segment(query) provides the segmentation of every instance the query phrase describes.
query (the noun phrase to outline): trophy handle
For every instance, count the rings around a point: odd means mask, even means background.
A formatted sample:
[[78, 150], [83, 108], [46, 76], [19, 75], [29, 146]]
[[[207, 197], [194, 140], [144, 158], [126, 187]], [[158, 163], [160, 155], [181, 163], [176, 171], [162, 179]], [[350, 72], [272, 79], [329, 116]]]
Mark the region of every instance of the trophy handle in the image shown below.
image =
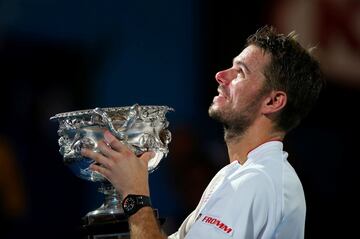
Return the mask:
[[128, 115], [126, 120], [122, 126], [117, 131], [114, 126], [111, 119], [105, 111], [99, 108], [94, 108], [93, 112], [98, 115], [101, 116], [103, 122], [107, 125], [109, 129], [118, 139], [122, 140], [126, 140], [127, 135], [124, 132], [131, 128], [134, 124], [135, 123], [137, 118], [139, 117], [140, 107], [137, 103], [131, 107]]

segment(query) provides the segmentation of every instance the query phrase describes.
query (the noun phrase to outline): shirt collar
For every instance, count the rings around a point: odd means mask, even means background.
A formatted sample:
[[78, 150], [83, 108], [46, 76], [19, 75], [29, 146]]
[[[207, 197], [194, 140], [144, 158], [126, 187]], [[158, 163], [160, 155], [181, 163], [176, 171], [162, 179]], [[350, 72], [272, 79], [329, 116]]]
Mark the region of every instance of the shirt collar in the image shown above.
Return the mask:
[[262, 158], [262, 155], [267, 154], [270, 152], [282, 152], [283, 150], [283, 143], [280, 141], [269, 141], [260, 145], [248, 153], [246, 162], [243, 164], [247, 164], [250, 159]]

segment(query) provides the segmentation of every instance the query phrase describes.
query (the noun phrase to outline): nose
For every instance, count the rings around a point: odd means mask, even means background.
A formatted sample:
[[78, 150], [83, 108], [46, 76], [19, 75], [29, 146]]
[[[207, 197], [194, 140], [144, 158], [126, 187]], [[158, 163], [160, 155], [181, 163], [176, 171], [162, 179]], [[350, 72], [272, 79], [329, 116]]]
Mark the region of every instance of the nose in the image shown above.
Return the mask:
[[230, 70], [231, 69], [225, 69], [227, 70], [220, 71], [216, 73], [215, 78], [217, 82], [221, 85], [225, 85], [229, 84], [231, 80], [230, 81], [231, 77], [229, 76]]

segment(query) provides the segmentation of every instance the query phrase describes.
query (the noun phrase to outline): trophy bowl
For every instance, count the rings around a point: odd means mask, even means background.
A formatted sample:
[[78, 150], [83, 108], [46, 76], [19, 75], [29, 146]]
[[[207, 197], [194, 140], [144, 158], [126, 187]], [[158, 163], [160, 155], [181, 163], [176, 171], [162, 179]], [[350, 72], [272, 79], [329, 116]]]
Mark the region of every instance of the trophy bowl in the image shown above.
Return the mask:
[[108, 130], [123, 143], [125, 144], [138, 156], [148, 151], [152, 151], [156, 154], [148, 163], [148, 171], [151, 173], [157, 168], [160, 162], [168, 154], [168, 145], [171, 140], [171, 133], [167, 128], [169, 124], [166, 118], [166, 113], [174, 110], [166, 106], [141, 106], [136, 104], [132, 106], [105, 108], [99, 108], [61, 113], [55, 115], [49, 120], [57, 120], [59, 124], [59, 128], [57, 132], [59, 136], [58, 142], [60, 147], [59, 151], [63, 158], [64, 163], [68, 166], [75, 175], [85, 180], [95, 182], [99, 182], [99, 191], [105, 195], [104, 202], [99, 208], [86, 214], [88, 224], [96, 223], [96, 221], [102, 221], [110, 220], [116, 216], [124, 213], [119, 203], [122, 201], [122, 197], [105, 177], [99, 173], [88, 169], [95, 161], [81, 155], [81, 148], [88, 148], [96, 152], [100, 152], [97, 146], [98, 142], [103, 139], [104, 132]]

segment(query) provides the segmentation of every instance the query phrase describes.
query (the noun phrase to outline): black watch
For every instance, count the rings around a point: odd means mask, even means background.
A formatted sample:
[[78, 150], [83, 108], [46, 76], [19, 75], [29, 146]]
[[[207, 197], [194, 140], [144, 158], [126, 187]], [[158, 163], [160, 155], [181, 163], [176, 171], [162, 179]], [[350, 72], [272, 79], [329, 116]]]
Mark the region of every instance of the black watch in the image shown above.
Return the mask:
[[152, 206], [151, 201], [149, 196], [140, 195], [128, 194], [122, 202], [122, 206], [125, 214], [128, 216], [130, 216], [134, 214], [140, 209], [143, 207], [149, 206], [150, 207]]

